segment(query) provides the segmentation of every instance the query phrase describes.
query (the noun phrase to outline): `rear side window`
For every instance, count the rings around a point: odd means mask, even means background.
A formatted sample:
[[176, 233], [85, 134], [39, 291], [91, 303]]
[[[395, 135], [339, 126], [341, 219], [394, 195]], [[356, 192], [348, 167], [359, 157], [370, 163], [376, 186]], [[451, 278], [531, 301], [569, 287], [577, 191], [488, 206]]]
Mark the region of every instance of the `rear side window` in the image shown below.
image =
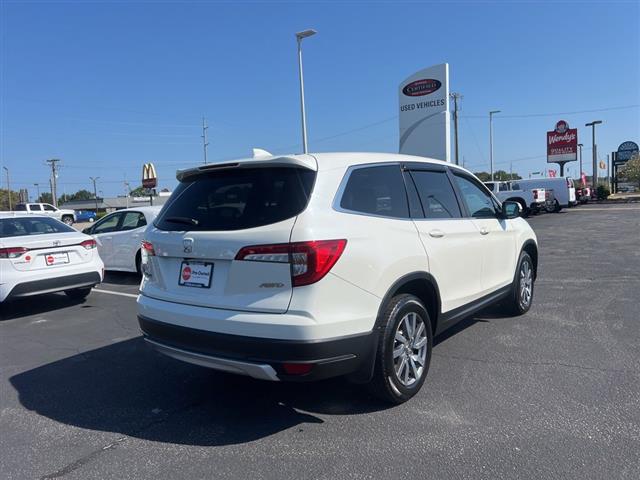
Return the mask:
[[0, 238], [14, 237], [18, 236], [56, 233], [75, 232], [76, 230], [52, 218], [42, 218], [38, 217], [32, 218], [6, 218], [0, 219]]
[[155, 223], [156, 227], [163, 230], [184, 231], [227, 231], [254, 228], [279, 222], [294, 217], [306, 208], [314, 184], [316, 173], [311, 170], [295, 167], [263, 167], [261, 168], [237, 168], [209, 173], [181, 182]]
[[426, 218], [461, 218], [461, 212], [452, 186], [445, 172], [427, 171], [412, 171], [411, 175], [415, 183], [422, 205], [424, 212]]
[[15, 211], [26, 211], [26, 205], [22, 204], [19, 204], [15, 206]]
[[408, 218], [409, 214], [407, 195], [399, 165], [386, 165], [381, 166], [358, 168], [352, 171], [349, 177], [340, 202], [340, 207], [343, 209], [362, 213], [389, 217]]

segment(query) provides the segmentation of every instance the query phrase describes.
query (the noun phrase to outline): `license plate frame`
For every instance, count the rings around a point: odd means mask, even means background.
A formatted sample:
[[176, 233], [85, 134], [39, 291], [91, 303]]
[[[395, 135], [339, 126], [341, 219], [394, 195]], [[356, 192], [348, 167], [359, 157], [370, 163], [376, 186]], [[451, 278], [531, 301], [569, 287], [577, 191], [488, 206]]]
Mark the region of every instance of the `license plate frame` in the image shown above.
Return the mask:
[[67, 252], [53, 252], [44, 254], [44, 258], [46, 266], [54, 266], [64, 264], [70, 264], [69, 253]]
[[[179, 271], [178, 280], [178, 285], [193, 288], [211, 288], [214, 269], [214, 262], [208, 262], [188, 260], [183, 260]], [[198, 268], [194, 276], [194, 268]], [[186, 268], [190, 269], [187, 272]]]

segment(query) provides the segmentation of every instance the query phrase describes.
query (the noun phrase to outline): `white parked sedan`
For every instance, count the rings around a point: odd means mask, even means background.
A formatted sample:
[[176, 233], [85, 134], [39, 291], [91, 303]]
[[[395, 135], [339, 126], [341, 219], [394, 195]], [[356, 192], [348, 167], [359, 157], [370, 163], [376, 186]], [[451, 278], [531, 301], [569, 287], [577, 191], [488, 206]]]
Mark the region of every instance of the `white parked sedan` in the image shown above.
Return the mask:
[[83, 230], [83, 233], [90, 235], [97, 241], [98, 249], [106, 270], [133, 272], [140, 273], [141, 255], [140, 251], [142, 238], [142, 234], [148, 225], [152, 223], [162, 206], [145, 207], [124, 209], [108, 214], [91, 226]]
[[64, 291], [70, 298], [81, 299], [87, 296], [93, 286], [101, 282], [103, 277], [103, 264], [96, 249], [96, 240], [53, 218], [26, 214], [0, 216], [0, 302], [13, 298], [30, 296], [45, 293]]

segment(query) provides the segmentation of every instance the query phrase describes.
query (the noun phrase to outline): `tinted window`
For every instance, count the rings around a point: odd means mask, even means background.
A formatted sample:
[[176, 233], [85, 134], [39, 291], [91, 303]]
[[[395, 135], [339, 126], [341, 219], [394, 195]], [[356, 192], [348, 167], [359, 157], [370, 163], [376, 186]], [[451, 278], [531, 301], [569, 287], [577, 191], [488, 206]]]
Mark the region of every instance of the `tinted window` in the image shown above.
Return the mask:
[[113, 214], [106, 217], [96, 224], [91, 233], [93, 234], [106, 233], [116, 231], [117, 227], [121, 214]]
[[181, 182], [155, 223], [160, 230], [225, 231], [253, 228], [283, 221], [299, 214], [307, 205], [316, 175], [314, 171], [296, 167], [263, 167], [261, 168], [237, 168], [204, 174]]
[[29, 206], [29, 210], [32, 211], [42, 211], [42, 206], [39, 204], [30, 204]]
[[22, 204], [19, 204], [15, 206], [15, 211], [26, 211], [26, 205]]
[[481, 218], [496, 217], [496, 210], [491, 195], [477, 184], [468, 178], [456, 174], [454, 177], [458, 187], [460, 190], [464, 201], [472, 217]]
[[410, 173], [414, 179], [424, 212], [426, 218], [457, 218], [461, 217], [460, 209], [452, 186], [445, 172], [425, 171], [415, 171]]
[[42, 218], [38, 217], [30, 218], [6, 218], [0, 219], [0, 238], [28, 235], [33, 235], [53, 233], [75, 232], [74, 229], [52, 218]]
[[143, 213], [137, 212], [126, 212], [123, 219], [122, 224], [119, 230], [129, 230], [138, 228], [146, 225], [146, 220]]
[[42, 206], [45, 211], [56, 211], [55, 207], [54, 207], [51, 205], [47, 204], [43, 204]]
[[342, 196], [340, 206], [344, 209], [359, 212], [390, 217], [406, 218], [409, 216], [408, 211], [407, 197], [402, 176], [399, 165], [359, 168], [352, 171]]

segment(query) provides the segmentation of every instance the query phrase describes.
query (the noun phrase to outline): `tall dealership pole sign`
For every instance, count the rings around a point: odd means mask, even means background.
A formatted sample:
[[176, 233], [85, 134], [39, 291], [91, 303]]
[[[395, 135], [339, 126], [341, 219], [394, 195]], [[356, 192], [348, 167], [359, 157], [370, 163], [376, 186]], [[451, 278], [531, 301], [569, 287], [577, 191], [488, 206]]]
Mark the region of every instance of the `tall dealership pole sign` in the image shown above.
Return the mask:
[[640, 149], [637, 143], [630, 141], [626, 141], [620, 144], [616, 152], [612, 152], [612, 160], [614, 184], [614, 192], [616, 192], [618, 187], [618, 169], [626, 164], [629, 160], [635, 156], [640, 155]]
[[564, 167], [565, 163], [577, 160], [578, 140], [577, 129], [571, 129], [566, 121], [561, 120], [556, 123], [555, 130], [547, 132], [547, 163], [558, 163], [560, 167], [560, 177], [564, 176]]
[[157, 186], [157, 175], [155, 167], [152, 163], [144, 163], [142, 170], [142, 187], [147, 190], [147, 194], [149, 195], [150, 199], [150, 204], [153, 205], [153, 196], [154, 190]]
[[399, 85], [399, 153], [404, 154], [423, 156], [446, 161], [450, 161], [450, 123], [449, 100], [449, 65], [445, 63], [420, 70], [407, 78]]

